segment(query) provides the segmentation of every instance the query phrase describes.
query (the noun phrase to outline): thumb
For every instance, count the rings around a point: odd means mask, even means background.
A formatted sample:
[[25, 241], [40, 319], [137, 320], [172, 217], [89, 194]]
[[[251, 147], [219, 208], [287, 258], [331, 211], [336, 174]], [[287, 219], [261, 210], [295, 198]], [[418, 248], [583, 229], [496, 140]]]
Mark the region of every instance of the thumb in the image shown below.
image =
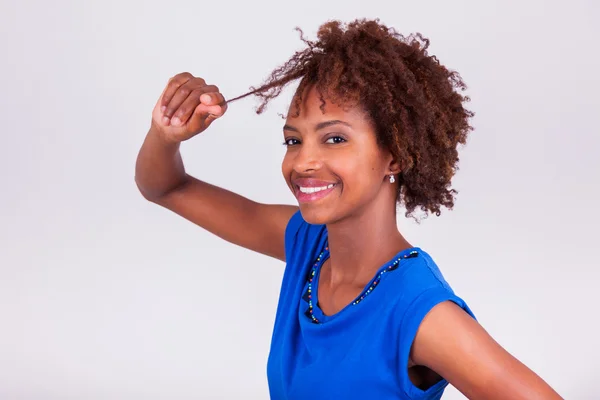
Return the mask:
[[227, 103], [223, 97], [221, 93], [212, 92], [214, 93], [205, 93], [201, 95], [200, 100], [201, 104], [207, 105], [207, 111], [211, 114], [219, 116], [223, 115], [227, 109]]
[[194, 111], [194, 116], [190, 119], [196, 122], [194, 123], [197, 124], [199, 129], [204, 130], [215, 120], [219, 118], [223, 114], [219, 106], [208, 106], [203, 104], [199, 104]]
[[207, 126], [211, 124], [212, 122], [220, 117], [219, 115], [209, 114], [208, 114], [205, 119], [205, 123]]
[[209, 116], [213, 116], [212, 120], [221, 117], [225, 112], [228, 106], [222, 105], [217, 104], [213, 105], [208, 105], [201, 102], [194, 111], [194, 114], [205, 117]]

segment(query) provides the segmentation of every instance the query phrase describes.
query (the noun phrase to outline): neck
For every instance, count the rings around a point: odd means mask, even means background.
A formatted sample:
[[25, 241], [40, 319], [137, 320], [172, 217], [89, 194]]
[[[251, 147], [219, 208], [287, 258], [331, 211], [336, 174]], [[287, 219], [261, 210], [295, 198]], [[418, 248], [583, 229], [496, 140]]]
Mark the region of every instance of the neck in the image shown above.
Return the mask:
[[364, 210], [327, 226], [330, 256], [327, 275], [328, 284], [334, 286], [340, 284], [353, 284], [362, 285], [370, 280], [378, 269], [385, 263], [394, 257], [399, 251], [412, 247], [399, 231], [396, 222], [395, 201], [379, 201], [380, 204], [372, 204]]

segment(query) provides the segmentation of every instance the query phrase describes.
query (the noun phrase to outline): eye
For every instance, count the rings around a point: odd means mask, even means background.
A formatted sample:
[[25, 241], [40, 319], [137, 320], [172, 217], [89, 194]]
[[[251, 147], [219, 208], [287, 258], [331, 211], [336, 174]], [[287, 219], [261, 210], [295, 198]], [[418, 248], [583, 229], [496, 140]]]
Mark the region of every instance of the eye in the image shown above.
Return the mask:
[[342, 143], [347, 141], [343, 138], [339, 136], [332, 136], [326, 140], [326, 143], [331, 144], [337, 144]]
[[297, 139], [293, 138], [287, 138], [283, 143], [283, 145], [288, 147], [296, 145], [300, 143], [301, 142]]

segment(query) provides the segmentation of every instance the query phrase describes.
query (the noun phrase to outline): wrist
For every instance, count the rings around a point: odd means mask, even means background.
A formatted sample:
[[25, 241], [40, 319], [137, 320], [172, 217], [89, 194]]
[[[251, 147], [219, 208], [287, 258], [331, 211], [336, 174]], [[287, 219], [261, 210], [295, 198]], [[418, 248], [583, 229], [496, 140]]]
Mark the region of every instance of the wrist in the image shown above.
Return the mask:
[[166, 134], [163, 129], [159, 126], [152, 120], [148, 135], [154, 138], [159, 141], [165, 145], [170, 146], [178, 146], [182, 142], [174, 138], [170, 135]]

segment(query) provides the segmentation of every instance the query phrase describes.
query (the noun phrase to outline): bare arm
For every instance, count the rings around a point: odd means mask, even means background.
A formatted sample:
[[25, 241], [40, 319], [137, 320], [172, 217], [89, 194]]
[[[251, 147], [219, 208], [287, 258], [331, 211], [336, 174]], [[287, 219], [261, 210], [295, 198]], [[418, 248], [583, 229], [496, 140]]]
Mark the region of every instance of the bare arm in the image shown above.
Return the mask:
[[199, 180], [187, 174], [179, 151], [181, 142], [190, 138], [203, 131], [216, 119], [224, 114], [227, 107], [222, 96], [216, 87], [207, 85], [203, 80], [184, 73], [172, 78], [157, 103], [153, 112], [152, 125], [139, 152], [136, 164], [136, 183], [143, 196], [148, 200], [169, 209], [214, 234], [230, 242], [260, 253], [285, 261], [284, 242], [285, 228], [290, 218], [297, 210], [297, 206], [261, 204], [229, 191]]
[[546, 382], [504, 349], [470, 316], [454, 303], [448, 301], [435, 306], [424, 319], [418, 331], [412, 347], [411, 359], [414, 364], [426, 366], [445, 378], [469, 399], [506, 399], [541, 400], [562, 399]]

